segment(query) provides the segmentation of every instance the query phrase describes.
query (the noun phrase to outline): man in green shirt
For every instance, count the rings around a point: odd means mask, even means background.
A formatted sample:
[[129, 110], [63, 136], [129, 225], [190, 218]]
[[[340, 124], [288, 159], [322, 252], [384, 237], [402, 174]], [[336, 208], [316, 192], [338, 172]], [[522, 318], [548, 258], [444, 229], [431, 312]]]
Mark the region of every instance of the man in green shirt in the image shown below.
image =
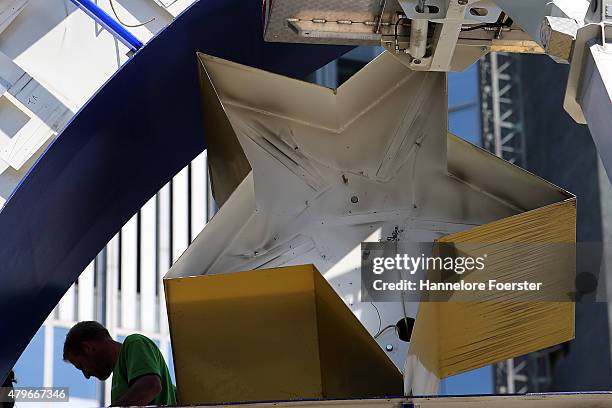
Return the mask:
[[71, 328], [66, 337], [63, 353], [64, 360], [71, 363], [80, 370], [87, 379], [94, 376], [101, 380], [105, 380], [112, 374], [111, 402], [113, 406], [176, 405], [176, 389], [172, 383], [168, 369], [161, 353], [153, 341], [141, 334], [133, 334], [129, 336], [121, 343], [114, 341], [105, 327], [95, 321], [86, 321], [77, 324]]

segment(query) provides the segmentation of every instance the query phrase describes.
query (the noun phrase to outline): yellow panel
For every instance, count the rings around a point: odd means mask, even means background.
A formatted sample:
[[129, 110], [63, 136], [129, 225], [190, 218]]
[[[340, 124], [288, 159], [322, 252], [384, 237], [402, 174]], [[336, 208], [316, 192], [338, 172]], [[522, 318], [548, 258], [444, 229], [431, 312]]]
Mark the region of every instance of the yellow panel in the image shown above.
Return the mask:
[[392, 396], [403, 395], [403, 380], [397, 368], [354, 315], [322, 276], [315, 270], [317, 322], [323, 391], [324, 398], [341, 398], [349, 394], [354, 397], [359, 396]]
[[[442, 378], [541, 349], [570, 340], [574, 337], [574, 303], [530, 300], [524, 293], [503, 292], [495, 297], [484, 291], [477, 301], [461, 301], [453, 296], [452, 301], [423, 303], [419, 310], [409, 353], [416, 356], [428, 370]], [[563, 284], [575, 276], [575, 254], [569, 246], [553, 246], [552, 243], [575, 243], [576, 231], [576, 199], [567, 200], [442, 238], [438, 242], [451, 244], [458, 253], [464, 250], [466, 245], [470, 246], [470, 257], [488, 254], [486, 270], [463, 277], [465, 281], [485, 281], [489, 279], [512, 281], [526, 280], [533, 281], [559, 280]], [[503, 253], [503, 243], [529, 243], [529, 249]]]
[[351, 312], [312, 265], [300, 266], [165, 280], [166, 294], [179, 400], [182, 404], [337, 397], [342, 398], [366, 397], [403, 394], [402, 376]]

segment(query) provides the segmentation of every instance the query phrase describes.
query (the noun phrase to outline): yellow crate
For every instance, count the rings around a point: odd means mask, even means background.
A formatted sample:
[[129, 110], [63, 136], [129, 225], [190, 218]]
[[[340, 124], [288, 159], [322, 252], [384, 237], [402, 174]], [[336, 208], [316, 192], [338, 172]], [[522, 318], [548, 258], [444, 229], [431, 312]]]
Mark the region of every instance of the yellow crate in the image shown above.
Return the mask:
[[402, 375], [367, 331], [312, 264], [242, 272], [171, 279], [164, 280], [179, 400], [183, 404], [270, 400], [286, 400], [316, 398], [352, 398], [403, 395]]

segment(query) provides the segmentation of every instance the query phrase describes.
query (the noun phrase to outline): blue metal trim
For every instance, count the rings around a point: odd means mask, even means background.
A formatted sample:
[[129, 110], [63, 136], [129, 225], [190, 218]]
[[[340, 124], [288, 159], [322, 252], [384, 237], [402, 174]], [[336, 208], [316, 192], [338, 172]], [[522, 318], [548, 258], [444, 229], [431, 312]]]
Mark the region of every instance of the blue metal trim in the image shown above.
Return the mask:
[[107, 30], [116, 38], [133, 51], [137, 51], [143, 47], [143, 43], [118, 22], [109, 15], [96, 4], [90, 0], [72, 0], [70, 1], [95, 20]]

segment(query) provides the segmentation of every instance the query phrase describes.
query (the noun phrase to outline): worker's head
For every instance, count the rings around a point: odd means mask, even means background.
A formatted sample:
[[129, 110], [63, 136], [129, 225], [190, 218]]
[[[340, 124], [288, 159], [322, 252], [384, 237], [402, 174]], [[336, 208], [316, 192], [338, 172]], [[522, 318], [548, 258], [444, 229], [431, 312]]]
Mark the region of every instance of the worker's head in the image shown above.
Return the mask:
[[13, 384], [16, 382], [14, 372], [11, 370], [3, 384], [1, 385], [0, 392], [0, 408], [13, 408], [15, 403], [14, 398], [10, 396], [11, 394], [10, 392], [13, 388]]
[[77, 324], [70, 329], [65, 340], [63, 352], [63, 359], [68, 362], [72, 363], [77, 369], [81, 370], [84, 376], [88, 379], [92, 376], [96, 377], [101, 380], [107, 379], [111, 374], [116, 362], [116, 356], [114, 352], [115, 343], [106, 328], [99, 323], [94, 321], [84, 321]]

